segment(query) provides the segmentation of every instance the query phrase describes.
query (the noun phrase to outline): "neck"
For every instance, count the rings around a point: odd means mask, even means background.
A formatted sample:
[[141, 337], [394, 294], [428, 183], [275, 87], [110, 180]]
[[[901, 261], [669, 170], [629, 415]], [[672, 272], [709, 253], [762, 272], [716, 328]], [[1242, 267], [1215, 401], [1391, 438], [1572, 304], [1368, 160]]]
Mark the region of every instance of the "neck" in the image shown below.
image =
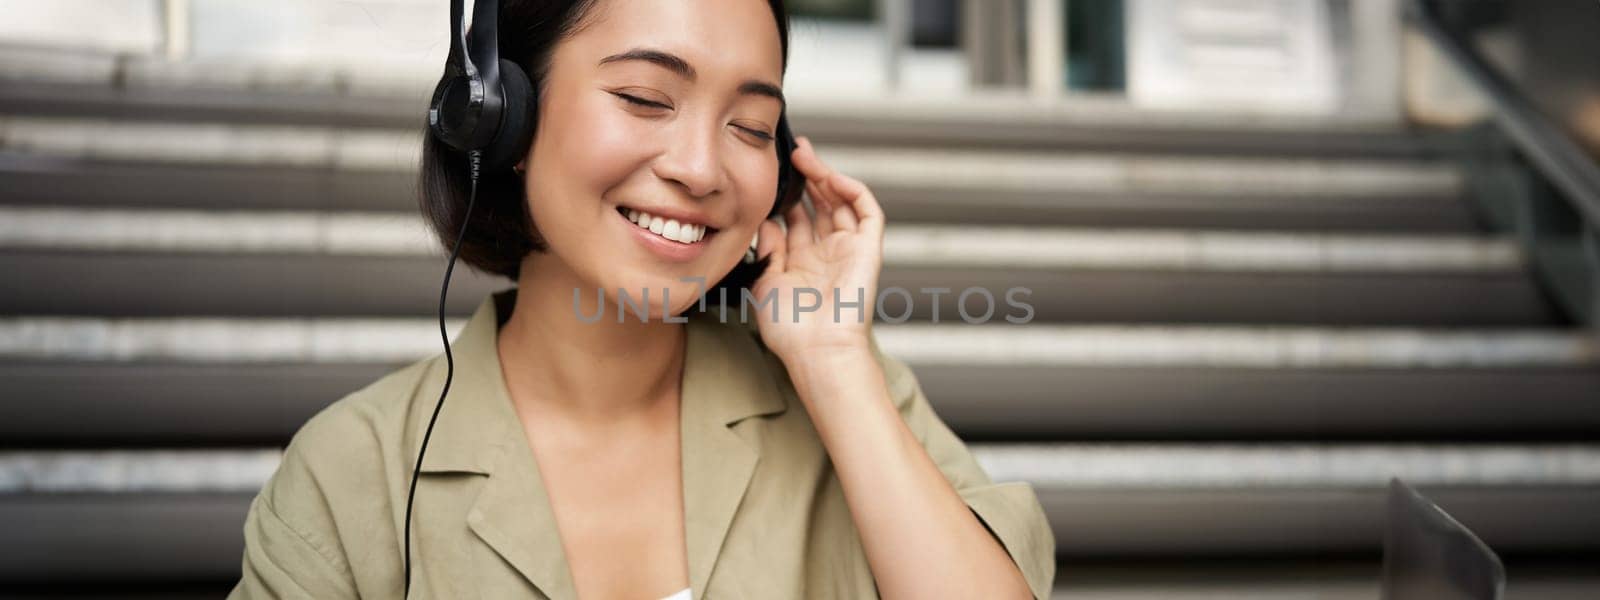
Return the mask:
[[677, 395], [685, 356], [687, 332], [684, 323], [665, 323], [652, 311], [649, 323], [629, 317], [618, 323], [612, 306], [595, 322], [580, 321], [573, 305], [573, 289], [579, 289], [579, 308], [592, 317], [598, 290], [580, 281], [573, 272], [550, 254], [533, 254], [522, 265], [513, 313], [497, 335], [497, 346], [507, 385], [514, 403], [522, 408], [557, 412], [581, 421], [608, 422], [647, 415]]

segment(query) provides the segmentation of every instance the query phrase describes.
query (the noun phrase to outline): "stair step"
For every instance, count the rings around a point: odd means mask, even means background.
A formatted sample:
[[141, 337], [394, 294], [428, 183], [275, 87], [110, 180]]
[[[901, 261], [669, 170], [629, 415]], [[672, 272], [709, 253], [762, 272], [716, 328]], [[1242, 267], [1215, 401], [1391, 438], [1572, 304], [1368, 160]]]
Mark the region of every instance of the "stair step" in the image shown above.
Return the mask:
[[[1382, 565], [1371, 561], [1353, 564], [1349, 561], [1302, 561], [1286, 564], [1281, 560], [1269, 566], [1246, 568], [1212, 564], [1220, 561], [1199, 561], [1209, 572], [1201, 573], [1201, 567], [1173, 567], [1159, 561], [1094, 562], [1085, 564], [1069, 559], [1058, 565], [1057, 578], [1052, 597], [1061, 600], [1217, 600], [1223, 598], [1242, 600], [1278, 600], [1286, 598], [1300, 598], [1320, 600], [1370, 600], [1380, 597]], [[1144, 566], [1153, 562], [1158, 566]]]
[[[973, 439], [1394, 439], [1587, 439], [1600, 425], [1600, 370], [1591, 368], [1491, 369], [1273, 369], [1221, 367], [931, 367], [911, 363], [929, 400], [954, 431]], [[244, 442], [280, 444], [307, 419], [329, 403], [368, 384], [397, 366], [386, 363], [183, 363], [171, 362], [12, 361], [0, 366], [0, 383], [17, 402], [0, 403], [0, 437], [22, 445], [120, 443], [225, 445]]]
[[[971, 443], [969, 449], [994, 482], [1025, 481], [1040, 489], [1085, 491], [1108, 490], [1180, 491], [1185, 490], [1383, 490], [1395, 476], [1417, 487], [1488, 488], [1504, 486], [1574, 488], [1600, 487], [1600, 444], [1497, 444], [1151, 443], [1051, 443]], [[282, 455], [278, 449], [43, 450], [0, 450], [0, 494], [126, 493], [141, 492], [255, 492], [276, 469]]]
[[1573, 486], [1600, 486], [1600, 446], [1589, 444], [1323, 444], [1301, 443], [1224, 444], [1087, 444], [1049, 443], [972, 444], [974, 455], [994, 481], [1027, 481], [1040, 488], [1055, 490], [1274, 490], [1337, 489], [1385, 490], [1391, 478], [1398, 477], [1416, 487]]
[[[1034, 324], [1026, 327], [946, 325], [878, 325], [874, 332], [884, 350], [913, 366], [924, 391], [944, 419], [962, 435], [975, 438], [1220, 439], [1225, 437], [1379, 439], [1391, 436], [1449, 439], [1581, 439], [1600, 424], [1600, 379], [1595, 340], [1581, 333], [1552, 330], [1429, 330], [1378, 328], [1063, 326]], [[278, 443], [320, 408], [406, 362], [440, 352], [436, 324], [430, 319], [303, 319], [11, 317], [0, 320], [0, 387], [26, 402], [0, 403], [0, 436], [16, 443], [95, 443], [110, 440], [217, 444], [236, 439]]]
[[[1457, 268], [1401, 274], [1393, 271], [1353, 272], [1170, 271], [1151, 268], [1110, 269], [1093, 267], [1015, 268], [1003, 262], [993, 266], [912, 266], [890, 259], [881, 274], [882, 314], [895, 320], [907, 312], [905, 296], [888, 290], [898, 287], [911, 297], [909, 319], [929, 322], [937, 305], [941, 323], [961, 320], [958, 303], [966, 292], [967, 316], [981, 321], [987, 305], [980, 288], [994, 297], [993, 321], [1028, 314], [1007, 301], [1006, 292], [1016, 287], [1015, 302], [1033, 307], [1033, 322], [1110, 322], [1450, 326], [1551, 326], [1564, 321], [1521, 271], [1478, 272]], [[0, 269], [29, 284], [0, 297], [0, 314], [140, 316], [202, 315], [215, 316], [413, 316], [433, 311], [443, 271], [442, 258], [313, 254], [138, 252], [119, 251], [25, 250], [0, 253]], [[506, 280], [464, 268], [455, 270], [447, 310], [454, 315], [468, 314], [487, 293], [512, 285]], [[922, 292], [941, 287], [949, 292]]]
[[1206, 110], [1152, 110], [1138, 107], [1121, 95], [1078, 94], [1046, 104], [1020, 93], [976, 92], [962, 96], [901, 94], [876, 97], [800, 93], [790, 101], [795, 131], [821, 141], [888, 143], [925, 147], [932, 145], [962, 145], [995, 148], [1056, 148], [1071, 147], [1140, 152], [1180, 152], [1213, 155], [1342, 156], [1399, 158], [1441, 154], [1458, 143], [1448, 135], [1379, 121], [1363, 121], [1340, 116], [1315, 117]]
[[1233, 327], [1226, 326], [1082, 325], [1030, 324], [1026, 327], [902, 324], [875, 329], [885, 351], [916, 364], [950, 366], [1153, 367], [1352, 368], [1392, 368], [1396, 369], [1590, 367], [1600, 366], [1600, 341], [1585, 333], [1550, 330], [1431, 330], [1394, 328]]
[[[1523, 262], [1513, 240], [1470, 235], [1299, 234], [1193, 230], [1049, 228], [903, 224], [888, 227], [884, 245], [885, 261], [900, 265], [992, 267], [1003, 264], [1023, 268], [1132, 269], [1239, 271], [1379, 272], [1384, 271], [1506, 272], [1520, 270]], [[319, 253], [366, 255], [436, 256], [443, 253], [416, 215], [398, 213], [279, 211], [210, 211], [142, 209], [69, 209], [35, 206], [0, 206], [0, 248], [34, 248], [139, 251]]]
[[[1046, 104], [1024, 94], [1001, 91], [977, 91], [959, 96], [893, 94], [877, 97], [794, 88], [787, 90], [794, 130], [822, 142], [867, 140], [910, 145], [955, 144], [995, 147], [1091, 147], [1154, 151], [1286, 155], [1412, 156], [1438, 153], [1454, 144], [1450, 137], [1384, 122], [1331, 117], [1141, 109], [1119, 95], [1076, 95]], [[37, 52], [0, 65], [0, 77], [12, 85], [0, 86], [0, 112], [61, 118], [109, 116], [129, 120], [170, 120], [376, 127], [419, 126], [431, 82], [413, 77], [405, 81], [369, 71], [300, 66], [279, 69], [269, 64], [194, 64], [136, 57], [101, 57]]]
[[[1221, 157], [1084, 152], [914, 148], [833, 144], [817, 147], [831, 164], [864, 180], [891, 186], [919, 186], [1005, 191], [1070, 191], [1091, 194], [1131, 193], [1226, 196], [1239, 193], [1288, 198], [1327, 199], [1377, 197], [1394, 199], [1451, 196], [1460, 192], [1460, 177], [1449, 163], [1418, 159], [1403, 160]], [[389, 129], [213, 123], [139, 122], [110, 119], [72, 119], [0, 116], [0, 150], [16, 155], [69, 159], [146, 161], [175, 164], [288, 166], [411, 172], [419, 162], [422, 128]]]
[[[1381, 546], [1387, 480], [1396, 476], [1414, 485], [1503, 554], [1536, 551], [1591, 552], [1600, 548], [1600, 520], [1592, 509], [1600, 499], [1600, 447], [1589, 444], [1527, 445], [1115, 444], [971, 444], [972, 452], [994, 480], [1031, 482], [1055, 530], [1059, 556], [1098, 558], [1164, 556], [1314, 555], [1320, 553], [1374, 554]], [[0, 509], [11, 523], [39, 524], [90, 504], [98, 510], [92, 522], [131, 517], [146, 498], [210, 498], [216, 512], [240, 511], [253, 490], [270, 475], [275, 450], [105, 451], [0, 451]], [[116, 546], [120, 530], [78, 527], [102, 533], [91, 547]], [[229, 527], [227, 536], [210, 535], [212, 543], [223, 543], [239, 534]], [[186, 518], [180, 530], [199, 523]], [[24, 531], [17, 542], [33, 538]]]
[[0, 494], [143, 493], [255, 493], [278, 468], [282, 452], [275, 449], [252, 449], [248, 450], [106, 450], [0, 451]]
[[1038, 444], [1034, 445], [983, 445], [973, 450], [994, 479], [1032, 481], [1055, 530], [1058, 554], [1073, 556], [1211, 556], [1373, 553], [1381, 546], [1387, 478], [1396, 476], [1412, 484], [1500, 552], [1593, 552], [1600, 537], [1600, 520], [1593, 509], [1600, 501], [1600, 448], [1591, 445], [1473, 446], [1259, 444], [1255, 445], [1193, 444], [1111, 445]]
[[0, 523], [6, 523], [8, 544], [30, 551], [12, 551], [0, 556], [0, 578], [10, 590], [32, 582], [57, 590], [72, 584], [105, 584], [117, 590], [138, 590], [137, 583], [227, 581], [222, 594], [238, 579], [243, 550], [243, 525], [254, 493], [188, 493], [152, 492], [121, 494], [85, 493], [39, 494], [0, 494]]
[[0, 386], [7, 390], [7, 401], [0, 402], [0, 437], [7, 446], [188, 445], [194, 446], [281, 445], [310, 418], [328, 404], [371, 383], [398, 367], [389, 363], [256, 363], [252, 364], [155, 361], [123, 362], [89, 361], [44, 362], [6, 359], [0, 366]]
[[416, 178], [412, 175], [386, 171], [350, 171], [325, 166], [307, 167], [217, 164], [190, 164], [136, 160], [93, 160], [12, 154], [0, 150], [0, 174], [8, 182], [0, 191], [0, 204], [123, 208], [140, 207], [240, 210], [316, 210], [335, 209], [369, 211], [412, 212], [417, 211]]
[[999, 151], [990, 149], [917, 149], [880, 146], [819, 146], [817, 152], [840, 170], [867, 182], [895, 189], [927, 191], [954, 190], [986, 193], [981, 206], [1011, 206], [1031, 192], [1072, 192], [1077, 195], [1126, 202], [1133, 198], [1270, 198], [1281, 204], [1386, 199], [1396, 203], [1419, 198], [1453, 198], [1460, 192], [1461, 180], [1453, 166], [1443, 162], [1339, 159], [1231, 158], [1100, 153]]
[[[1386, 368], [1395, 369], [1478, 368], [1492, 369], [1585, 368], [1600, 366], [1600, 342], [1585, 333], [1536, 329], [1467, 330], [1432, 331], [1419, 329], [1353, 328], [1031, 324], [1026, 327], [905, 324], [875, 326], [875, 334], [885, 351], [911, 363], [945, 367], [975, 366], [1114, 367]], [[217, 362], [385, 362], [417, 359], [437, 351], [437, 321], [426, 318], [215, 318], [193, 317], [119, 318], [47, 317], [0, 317], [0, 356], [12, 359], [125, 360], [175, 360]], [[451, 320], [452, 332], [462, 321]]]
[[[911, 319], [931, 320], [935, 304], [945, 320], [961, 318], [957, 305], [968, 288], [984, 288], [994, 299], [995, 315], [1025, 316], [1006, 301], [1007, 291], [1019, 287], [1017, 302], [1033, 305], [1035, 320], [1413, 325], [1542, 325], [1561, 320], [1524, 272], [1521, 252], [1510, 239], [1467, 235], [1283, 234], [1232, 231], [916, 225], [896, 224], [887, 228], [880, 292], [899, 287], [911, 296]], [[16, 314], [197, 315], [412, 315], [424, 313], [442, 274], [442, 248], [414, 215], [381, 212], [225, 211], [0, 206], [0, 266], [33, 284], [0, 300], [0, 311]], [[459, 314], [474, 308], [480, 296], [509, 282], [463, 269], [451, 309]], [[905, 314], [905, 296], [885, 295], [883, 315]], [[984, 313], [985, 299], [968, 297], [973, 318]], [[923, 289], [950, 289], [938, 296]]]
[[[1462, 180], [1449, 163], [1428, 159], [1385, 160], [1247, 157], [1205, 157], [1094, 152], [1035, 151], [830, 144], [817, 149], [831, 164], [864, 180], [893, 185], [922, 184], [934, 189], [949, 186], [978, 189], [1059, 191], [1234, 194], [1238, 192], [1295, 197], [1336, 198], [1371, 196], [1394, 198], [1452, 195], [1459, 192]], [[10, 154], [68, 159], [129, 160], [192, 164], [330, 167], [345, 170], [379, 170], [411, 172], [419, 159], [422, 127], [376, 128], [220, 123], [148, 122], [101, 118], [64, 118], [0, 116], [0, 149]]]
[[288, 166], [330, 168], [351, 171], [380, 171], [409, 172], [417, 165], [423, 132], [420, 120], [414, 129], [327, 127], [288, 125], [249, 125], [229, 123], [144, 122], [107, 118], [49, 118], [0, 116], [0, 149], [8, 153], [57, 159], [133, 160], [188, 164]]
[[1065, 439], [1154, 440], [1299, 439], [1383, 440], [1396, 438], [1457, 440], [1590, 439], [1600, 423], [1600, 370], [1592, 366], [1513, 369], [1448, 368], [1402, 369], [1384, 367], [1338, 368], [1266, 368], [1246, 366], [1019, 366], [927, 364], [911, 360], [920, 384], [942, 418], [964, 437], [976, 439]]
[[[1266, 189], [1231, 195], [1198, 192], [1200, 188], [1120, 192], [1083, 185], [1061, 189], [1013, 189], [934, 188], [910, 179], [896, 184], [865, 179], [895, 222], [954, 222], [974, 224], [1060, 224], [1102, 227], [1174, 227], [1312, 231], [1471, 232], [1480, 227], [1452, 190], [1424, 190], [1419, 196], [1357, 195], [1298, 198]], [[27, 156], [0, 151], [0, 172], [9, 184], [0, 191], [0, 204], [43, 204], [59, 206], [139, 206], [185, 208], [263, 209], [334, 209], [411, 212], [416, 208], [415, 176], [408, 172], [339, 169], [331, 166], [205, 164]]]
[[[1380, 597], [1382, 566], [1380, 558], [1319, 557], [1306, 559], [1168, 560], [1110, 561], [1067, 560], [1058, 564], [1054, 596], [1059, 600], [1279, 600], [1287, 598], [1326, 600], [1370, 600]], [[1506, 600], [1568, 600], [1600, 596], [1600, 575], [1582, 558], [1549, 559], [1513, 557], [1504, 561], [1507, 571]]]
[[[1152, 226], [1254, 229], [1471, 231], [1478, 227], [1471, 211], [1460, 202], [1461, 178], [1452, 165], [1432, 159], [1384, 160], [1346, 158], [1210, 157], [1084, 152], [910, 148], [824, 144], [818, 150], [833, 166], [870, 184], [891, 218], [901, 222], [955, 221], [974, 224], [1066, 224], [1102, 227]], [[227, 197], [225, 208], [310, 207], [414, 211], [414, 180], [421, 138], [420, 130], [143, 122], [0, 116], [0, 171], [18, 183], [0, 196], [0, 202], [99, 204], [137, 183], [146, 187], [135, 193], [161, 206], [215, 206]]]

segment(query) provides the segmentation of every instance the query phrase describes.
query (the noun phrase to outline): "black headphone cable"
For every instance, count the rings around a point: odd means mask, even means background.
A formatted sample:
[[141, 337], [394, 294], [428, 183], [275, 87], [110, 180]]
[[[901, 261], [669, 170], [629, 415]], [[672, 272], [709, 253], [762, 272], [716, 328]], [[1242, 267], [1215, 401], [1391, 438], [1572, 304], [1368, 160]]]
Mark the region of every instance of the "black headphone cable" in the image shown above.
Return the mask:
[[454, 362], [445, 325], [446, 301], [453, 268], [462, 247], [475, 202], [481, 161], [481, 150], [470, 150], [468, 154], [471, 180], [469, 198], [460, 229], [448, 261], [441, 289], [438, 310], [438, 323], [447, 363], [447, 372], [444, 385], [425, 432], [411, 479], [406, 506], [404, 530], [405, 539], [404, 598], [408, 598], [411, 579], [411, 514], [420, 471], [430, 437], [453, 379]]

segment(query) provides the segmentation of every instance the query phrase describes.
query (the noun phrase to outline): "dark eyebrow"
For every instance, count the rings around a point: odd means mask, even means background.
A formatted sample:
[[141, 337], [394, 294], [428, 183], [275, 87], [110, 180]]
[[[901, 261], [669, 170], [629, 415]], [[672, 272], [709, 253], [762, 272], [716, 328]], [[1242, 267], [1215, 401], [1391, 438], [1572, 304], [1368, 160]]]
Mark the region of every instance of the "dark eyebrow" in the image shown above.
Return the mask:
[[693, 80], [697, 77], [695, 69], [684, 60], [675, 55], [658, 50], [635, 48], [625, 52], [605, 57], [599, 61], [599, 66], [614, 62], [634, 60], [645, 61], [658, 65], [674, 72], [686, 79]]
[[[634, 48], [625, 52], [608, 56], [600, 60], [598, 64], [603, 65], [615, 62], [635, 60], [648, 62], [665, 68], [692, 82], [697, 76], [696, 70], [688, 62], [677, 56], [668, 52], [645, 48]], [[770, 97], [779, 101], [781, 105], [786, 106], [786, 101], [780, 87], [768, 82], [754, 79], [743, 82], [738, 89], [739, 93], [745, 95], [757, 95]]]
[[777, 100], [782, 107], [786, 107], [786, 101], [780, 88], [770, 83], [757, 80], [748, 80], [740, 85], [738, 89], [740, 94], [766, 96]]

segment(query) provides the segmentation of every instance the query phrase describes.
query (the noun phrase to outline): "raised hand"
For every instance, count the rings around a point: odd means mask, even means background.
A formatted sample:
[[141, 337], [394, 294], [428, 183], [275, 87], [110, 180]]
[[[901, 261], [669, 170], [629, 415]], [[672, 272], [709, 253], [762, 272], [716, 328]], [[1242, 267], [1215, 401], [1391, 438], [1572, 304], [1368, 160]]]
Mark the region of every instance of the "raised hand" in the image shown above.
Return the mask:
[[[885, 217], [876, 199], [864, 183], [832, 169], [818, 157], [808, 138], [800, 137], [791, 159], [806, 179], [806, 193], [812, 200], [817, 218], [808, 216], [801, 202], [784, 214], [788, 229], [786, 235], [775, 221], [764, 222], [760, 227], [758, 254], [772, 259], [752, 291], [759, 300], [773, 292], [779, 308], [775, 323], [769, 310], [760, 311], [758, 329], [765, 345], [787, 363], [842, 350], [867, 349], [881, 267]], [[796, 312], [796, 289], [800, 306], [819, 305], [814, 312]], [[842, 304], [835, 320], [836, 301]]]

